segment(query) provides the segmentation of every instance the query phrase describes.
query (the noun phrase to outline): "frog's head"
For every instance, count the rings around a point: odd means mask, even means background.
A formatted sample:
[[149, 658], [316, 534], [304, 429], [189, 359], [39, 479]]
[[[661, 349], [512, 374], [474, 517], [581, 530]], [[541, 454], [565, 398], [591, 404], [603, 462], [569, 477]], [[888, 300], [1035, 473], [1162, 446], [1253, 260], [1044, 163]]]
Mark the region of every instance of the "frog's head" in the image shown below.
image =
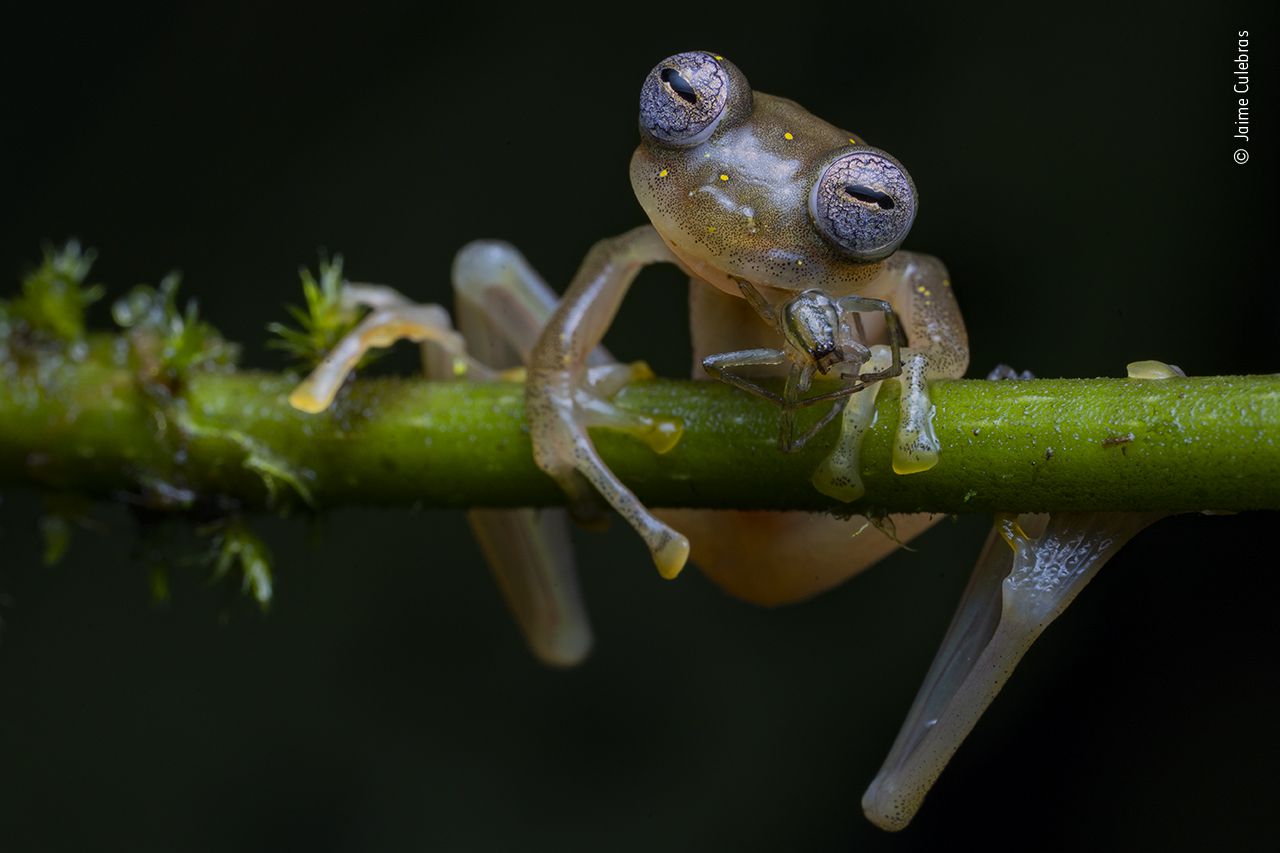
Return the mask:
[[741, 71], [724, 57], [708, 52], [686, 52], [666, 58], [651, 71], [641, 88], [639, 121], [642, 141], [630, 164], [633, 188], [650, 219], [683, 263], [699, 276], [736, 294], [733, 276], [771, 287], [794, 290], [837, 281], [863, 281], [877, 273], [880, 262], [898, 249], [914, 220], [917, 204], [914, 183], [897, 159], [816, 117], [791, 100], [753, 92]]

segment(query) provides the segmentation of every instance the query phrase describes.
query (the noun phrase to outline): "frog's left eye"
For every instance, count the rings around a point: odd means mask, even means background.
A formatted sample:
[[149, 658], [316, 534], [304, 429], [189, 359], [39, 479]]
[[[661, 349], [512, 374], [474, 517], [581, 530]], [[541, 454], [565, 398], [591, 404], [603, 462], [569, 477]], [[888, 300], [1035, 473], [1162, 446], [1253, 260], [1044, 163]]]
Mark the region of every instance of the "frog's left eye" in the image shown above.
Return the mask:
[[871, 261], [882, 259], [895, 251], [907, 235], [916, 214], [917, 202], [913, 181], [899, 162], [886, 153], [866, 145], [837, 157], [827, 165], [811, 191], [809, 205], [811, 217], [825, 239], [856, 260]]
[[711, 135], [727, 111], [726, 107], [733, 98], [743, 94], [733, 90], [747, 87], [740, 72], [721, 57], [706, 52], [686, 52], [669, 57], [657, 65], [650, 73], [643, 84], [640, 97], [640, 126], [642, 131], [661, 144], [684, 147], [700, 143]]

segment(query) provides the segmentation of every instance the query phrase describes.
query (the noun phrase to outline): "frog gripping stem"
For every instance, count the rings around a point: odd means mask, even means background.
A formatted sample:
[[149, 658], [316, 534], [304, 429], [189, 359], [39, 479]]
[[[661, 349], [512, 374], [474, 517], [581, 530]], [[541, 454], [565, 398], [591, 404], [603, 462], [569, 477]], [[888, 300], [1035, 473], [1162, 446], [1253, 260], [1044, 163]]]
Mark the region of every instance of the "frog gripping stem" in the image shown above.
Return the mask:
[[672, 423], [646, 421], [614, 407], [606, 397], [621, 383], [606, 380], [593, 385], [590, 361], [636, 275], [646, 265], [674, 260], [669, 249], [652, 226], [643, 226], [614, 238], [601, 241], [590, 250], [532, 351], [525, 394], [525, 408], [530, 427], [535, 462], [563, 488], [574, 507], [586, 508], [591, 502], [588, 484], [634, 528], [645, 542], [662, 577], [670, 579], [678, 576], [688, 558], [689, 540], [654, 516], [603, 462], [586, 430], [590, 426], [608, 427], [648, 438], [656, 450], [669, 449], [679, 437]]
[[999, 517], [973, 572], [956, 613], [887, 759], [861, 800], [865, 815], [877, 826], [894, 832], [907, 826], [932, 785], [1036, 638], [1073, 600], [1107, 560], [1135, 534], [1162, 516], [1157, 513], [1067, 513], [1050, 517], [1042, 535], [1032, 538], [1022, 528], [1044, 517]]

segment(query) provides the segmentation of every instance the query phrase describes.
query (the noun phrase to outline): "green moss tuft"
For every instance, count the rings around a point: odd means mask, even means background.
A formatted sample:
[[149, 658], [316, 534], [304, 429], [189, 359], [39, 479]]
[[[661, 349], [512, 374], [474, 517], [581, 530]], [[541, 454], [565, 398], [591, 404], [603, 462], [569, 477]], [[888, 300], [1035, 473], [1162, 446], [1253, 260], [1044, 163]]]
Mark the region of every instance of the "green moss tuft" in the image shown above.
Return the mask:
[[60, 250], [46, 244], [42, 263], [22, 280], [22, 294], [8, 302], [0, 301], [0, 340], [16, 334], [23, 334], [40, 339], [70, 343], [82, 340], [85, 335], [85, 315], [87, 307], [102, 298], [105, 289], [99, 284], [85, 284], [97, 254], [92, 249], [83, 251], [77, 240], [69, 240]]
[[320, 362], [345, 334], [353, 329], [366, 312], [362, 309], [344, 305], [342, 300], [343, 278], [343, 257], [337, 254], [332, 261], [322, 257], [319, 263], [317, 279], [306, 266], [299, 270], [305, 302], [305, 307], [285, 306], [297, 325], [293, 327], [277, 322], [270, 323], [266, 329], [274, 336], [267, 345], [286, 352], [293, 361], [308, 370]]

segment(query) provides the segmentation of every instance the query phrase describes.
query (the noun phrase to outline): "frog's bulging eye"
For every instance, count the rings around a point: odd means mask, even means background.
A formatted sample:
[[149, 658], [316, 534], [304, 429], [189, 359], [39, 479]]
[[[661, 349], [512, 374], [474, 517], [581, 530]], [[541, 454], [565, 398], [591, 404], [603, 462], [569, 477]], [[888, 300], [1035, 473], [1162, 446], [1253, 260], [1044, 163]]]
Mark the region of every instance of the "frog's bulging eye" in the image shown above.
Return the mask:
[[640, 127], [643, 132], [663, 144], [683, 147], [698, 144], [710, 136], [726, 111], [735, 77], [726, 62], [712, 54], [700, 52], [686, 52], [669, 57], [655, 67], [643, 83], [640, 99]]
[[895, 251], [905, 238], [913, 222], [917, 205], [914, 185], [908, 173], [894, 158], [879, 150], [863, 146], [838, 156], [826, 166], [810, 194], [810, 213], [816, 226], [826, 240], [856, 260], [871, 261], [882, 259]]

